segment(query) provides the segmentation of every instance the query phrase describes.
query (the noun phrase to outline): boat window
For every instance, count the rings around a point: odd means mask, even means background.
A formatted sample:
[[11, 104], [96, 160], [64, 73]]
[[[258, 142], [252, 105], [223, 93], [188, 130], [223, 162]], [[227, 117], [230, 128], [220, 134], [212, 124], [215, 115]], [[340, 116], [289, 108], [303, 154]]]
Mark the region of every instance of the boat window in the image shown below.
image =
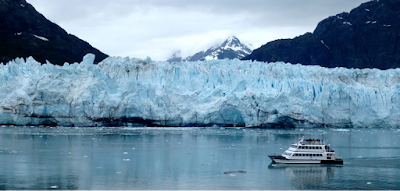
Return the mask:
[[308, 149], [308, 146], [305, 146], [305, 149]]

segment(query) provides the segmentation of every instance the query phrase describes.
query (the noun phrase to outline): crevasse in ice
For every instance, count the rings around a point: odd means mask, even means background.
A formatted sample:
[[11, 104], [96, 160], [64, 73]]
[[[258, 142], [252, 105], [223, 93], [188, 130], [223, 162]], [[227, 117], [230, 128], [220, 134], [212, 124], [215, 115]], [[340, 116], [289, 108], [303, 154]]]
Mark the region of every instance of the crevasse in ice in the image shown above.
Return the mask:
[[122, 125], [178, 126], [206, 126], [287, 127], [316, 126], [359, 127], [397, 127], [400, 119], [400, 69], [383, 70], [371, 69], [349, 69], [339, 68], [329, 69], [317, 66], [307, 66], [282, 63], [269, 63], [234, 60], [216, 60], [197, 62], [183, 62], [173, 63], [131, 58], [110, 57], [97, 65], [93, 65], [94, 55], [88, 53], [81, 63], [65, 64], [61, 66], [56, 66], [49, 63], [42, 65], [31, 58], [16, 60], [0, 66], [0, 124], [21, 125], [105, 126]]

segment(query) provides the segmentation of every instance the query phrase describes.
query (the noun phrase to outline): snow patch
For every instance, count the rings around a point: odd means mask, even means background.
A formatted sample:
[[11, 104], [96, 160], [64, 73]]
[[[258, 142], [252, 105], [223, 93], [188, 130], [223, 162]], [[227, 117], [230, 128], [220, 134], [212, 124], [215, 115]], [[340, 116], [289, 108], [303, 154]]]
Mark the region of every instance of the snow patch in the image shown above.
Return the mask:
[[327, 49], [330, 49], [329, 46], [328, 47], [322, 39], [321, 42]]
[[41, 40], [45, 41], [49, 41], [50, 40], [44, 37], [33, 34], [34, 36], [35, 37]]

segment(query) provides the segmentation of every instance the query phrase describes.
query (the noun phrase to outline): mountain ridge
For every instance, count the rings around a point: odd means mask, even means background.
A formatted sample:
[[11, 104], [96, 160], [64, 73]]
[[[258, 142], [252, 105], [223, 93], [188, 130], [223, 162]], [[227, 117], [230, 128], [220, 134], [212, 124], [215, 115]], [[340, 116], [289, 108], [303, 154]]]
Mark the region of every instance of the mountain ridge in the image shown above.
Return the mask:
[[292, 39], [281, 39], [269, 42], [254, 51], [242, 60], [254, 60], [268, 62], [275, 62], [280, 61], [295, 64], [299, 63], [305, 65], [318, 65], [331, 68], [335, 67], [358, 68], [374, 68], [383, 69], [396, 68], [400, 67], [400, 1], [392, 0], [374, 0], [362, 4], [352, 10], [348, 13], [344, 12], [327, 18], [319, 22], [313, 33], [307, 33]]
[[240, 59], [251, 53], [252, 49], [253, 48], [249, 45], [242, 44], [239, 39], [235, 36], [231, 36], [223, 42], [220, 46], [212, 47], [208, 49], [194, 54], [194, 55], [183, 58], [179, 56], [180, 52], [174, 53], [167, 61], [171, 62], [188, 61], [203, 61], [207, 60], [226, 59], [233, 59], [235, 58]]
[[0, 41], [2, 42], [0, 45], [0, 62], [6, 63], [18, 57], [26, 58], [31, 56], [38, 61], [45, 64], [48, 61], [54, 64], [61, 65], [67, 62], [72, 63], [81, 61], [83, 56], [88, 53], [92, 53], [96, 55], [96, 64], [108, 56], [90, 45], [90, 44], [67, 32], [56, 24], [48, 20], [31, 5], [24, 0], [0, 0], [0, 24]]

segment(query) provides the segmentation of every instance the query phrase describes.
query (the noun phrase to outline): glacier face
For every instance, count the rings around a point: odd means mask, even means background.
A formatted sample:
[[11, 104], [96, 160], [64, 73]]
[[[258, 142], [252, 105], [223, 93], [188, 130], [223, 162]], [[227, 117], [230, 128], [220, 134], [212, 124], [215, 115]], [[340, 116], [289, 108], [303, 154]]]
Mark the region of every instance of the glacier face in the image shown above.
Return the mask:
[[338, 68], [330, 69], [317, 66], [308, 66], [279, 63], [268, 63], [234, 60], [218, 60], [174, 63], [116, 57], [110, 57], [97, 65], [93, 65], [94, 55], [88, 53], [81, 63], [67, 64], [57, 66], [50, 64], [41, 65], [32, 58], [16, 60], [0, 66], [0, 124], [15, 125], [101, 126], [133, 125], [166, 126], [213, 126], [280, 127], [326, 126], [345, 127], [398, 127], [400, 118], [400, 69], [383, 70], [371, 69], [352, 69]]

